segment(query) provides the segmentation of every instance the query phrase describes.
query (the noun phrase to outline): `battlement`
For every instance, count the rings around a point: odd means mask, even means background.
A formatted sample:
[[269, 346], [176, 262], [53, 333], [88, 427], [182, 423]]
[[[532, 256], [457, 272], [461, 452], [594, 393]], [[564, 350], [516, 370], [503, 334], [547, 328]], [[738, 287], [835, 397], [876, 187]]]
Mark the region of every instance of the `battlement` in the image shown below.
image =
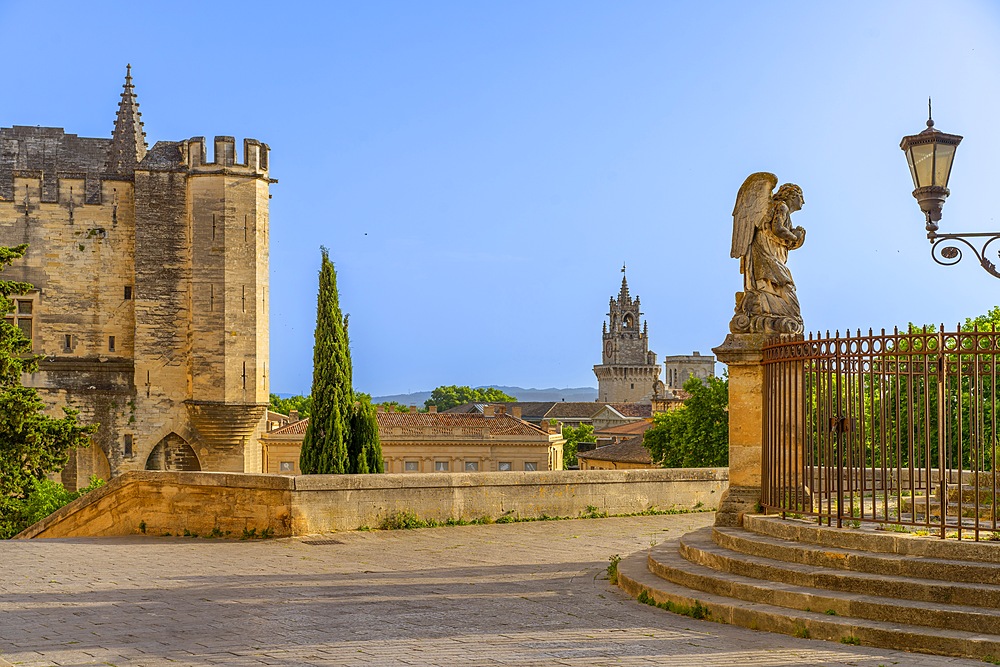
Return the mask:
[[26, 206], [28, 212], [42, 205], [69, 206], [73, 207], [108, 204], [113, 206], [119, 197], [130, 191], [132, 186], [128, 179], [101, 178], [96, 193], [88, 193], [88, 174], [84, 172], [60, 171], [50, 180], [50, 175], [38, 170], [25, 169], [11, 171], [12, 197], [8, 198], [0, 194], [0, 203], [11, 204], [24, 215]]
[[239, 172], [244, 170], [261, 176], [268, 172], [269, 146], [255, 139], [247, 138], [243, 140], [242, 163], [238, 159], [235, 137], [229, 136], [215, 136], [213, 144], [213, 158], [210, 162], [207, 157], [206, 137], [193, 137], [185, 142], [187, 164], [192, 172], [214, 173], [222, 169]]

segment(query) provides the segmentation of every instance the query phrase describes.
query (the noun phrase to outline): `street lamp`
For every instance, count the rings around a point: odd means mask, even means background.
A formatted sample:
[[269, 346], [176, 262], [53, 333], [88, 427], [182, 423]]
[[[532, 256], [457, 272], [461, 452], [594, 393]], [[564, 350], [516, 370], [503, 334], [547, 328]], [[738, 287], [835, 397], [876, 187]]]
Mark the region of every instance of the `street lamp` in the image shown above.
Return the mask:
[[956, 148], [962, 140], [961, 136], [944, 133], [934, 128], [929, 99], [927, 128], [918, 134], [903, 137], [899, 146], [905, 153], [915, 188], [913, 194], [926, 217], [928, 238], [933, 240], [938, 228], [937, 222], [941, 219], [941, 209], [950, 192], [947, 187]]
[[[962, 140], [962, 136], [945, 133], [934, 129], [929, 98], [927, 128], [918, 134], [903, 137], [899, 146], [905, 153], [915, 188], [912, 193], [925, 215], [927, 236], [932, 245], [931, 256], [937, 263], [947, 266], [957, 264], [962, 258], [962, 251], [957, 245], [941, 245], [946, 242], [955, 241], [964, 244], [975, 254], [983, 268], [995, 277], [1000, 278], [1000, 274], [995, 263], [987, 259], [987, 248], [995, 241], [1000, 240], [1000, 232], [991, 232], [956, 234], [938, 234], [942, 207], [949, 194], [948, 184], [956, 149]], [[979, 249], [970, 239], [986, 239]]]

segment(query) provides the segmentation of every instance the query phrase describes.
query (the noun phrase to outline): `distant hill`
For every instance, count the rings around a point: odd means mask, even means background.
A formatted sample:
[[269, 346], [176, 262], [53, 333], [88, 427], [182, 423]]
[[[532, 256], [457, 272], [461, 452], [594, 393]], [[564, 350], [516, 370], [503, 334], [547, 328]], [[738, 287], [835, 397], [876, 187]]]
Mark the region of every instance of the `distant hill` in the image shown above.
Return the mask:
[[[521, 401], [554, 401], [583, 402], [596, 401], [598, 396], [597, 389], [592, 387], [564, 388], [549, 388], [541, 389], [491, 385], [485, 385], [498, 389], [511, 396], [515, 397]], [[394, 401], [402, 405], [415, 405], [422, 407], [431, 394], [430, 390], [405, 394], [379, 396], [373, 397], [373, 402], [378, 403], [390, 402]]]

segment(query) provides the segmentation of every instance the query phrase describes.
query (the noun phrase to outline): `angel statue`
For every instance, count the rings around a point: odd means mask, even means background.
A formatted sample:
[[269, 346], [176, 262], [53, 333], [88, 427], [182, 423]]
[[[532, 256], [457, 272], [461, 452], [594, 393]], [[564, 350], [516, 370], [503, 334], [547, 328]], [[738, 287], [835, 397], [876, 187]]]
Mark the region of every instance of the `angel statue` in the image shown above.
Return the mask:
[[733, 213], [733, 234], [731, 256], [740, 259], [740, 270], [744, 277], [744, 291], [736, 294], [735, 314], [730, 323], [731, 333], [800, 334], [803, 330], [803, 323], [792, 275], [785, 263], [789, 251], [799, 248], [804, 243], [805, 231], [801, 226], [792, 228], [790, 215], [802, 207], [804, 200], [801, 188], [795, 184], [785, 183], [772, 195], [778, 181], [775, 174], [759, 172], [749, 176], [740, 188]]

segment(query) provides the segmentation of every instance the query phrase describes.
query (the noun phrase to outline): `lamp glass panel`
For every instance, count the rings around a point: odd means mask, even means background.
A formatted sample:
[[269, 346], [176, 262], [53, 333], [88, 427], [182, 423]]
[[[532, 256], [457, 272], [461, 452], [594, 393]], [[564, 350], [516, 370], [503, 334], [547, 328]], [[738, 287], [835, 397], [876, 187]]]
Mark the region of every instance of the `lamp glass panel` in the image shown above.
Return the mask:
[[917, 188], [932, 185], [934, 144], [922, 144], [911, 147], [913, 169], [915, 172], [915, 185]]
[[915, 188], [919, 187], [916, 172], [913, 161], [912, 147], [904, 152], [905, 153], [908, 165]]
[[932, 184], [947, 187], [948, 180], [955, 153], [956, 145], [936, 144], [936, 154], [934, 174], [934, 180]]

